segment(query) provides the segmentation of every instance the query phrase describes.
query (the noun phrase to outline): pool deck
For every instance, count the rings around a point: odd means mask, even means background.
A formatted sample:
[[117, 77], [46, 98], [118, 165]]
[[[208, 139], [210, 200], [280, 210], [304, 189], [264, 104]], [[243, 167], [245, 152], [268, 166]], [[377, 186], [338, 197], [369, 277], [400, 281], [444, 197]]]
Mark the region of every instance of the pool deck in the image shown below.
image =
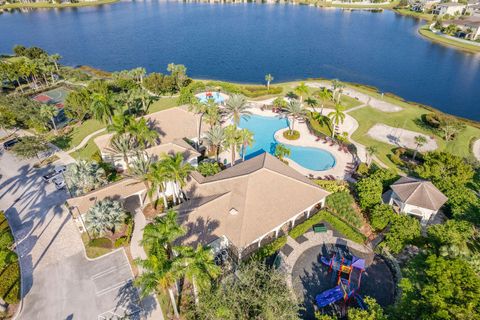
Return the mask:
[[[336, 163], [333, 168], [323, 171], [318, 171], [310, 170], [296, 163], [292, 159], [287, 159], [290, 166], [299, 172], [307, 176], [312, 175], [315, 177], [323, 177], [331, 175], [338, 179], [344, 179], [346, 176], [346, 167], [349, 162], [353, 162], [353, 157], [350, 153], [346, 153], [338, 150], [338, 145], [330, 146], [329, 143], [323, 143], [323, 141], [316, 141], [317, 138], [309, 132], [308, 128], [305, 122], [301, 123], [297, 121], [294, 128], [300, 132], [300, 138], [297, 140], [288, 140], [283, 137], [283, 131], [288, 130], [288, 128], [281, 129], [275, 133], [275, 138], [279, 143], [297, 146], [320, 148], [329, 152], [335, 157]], [[256, 107], [253, 107], [249, 110], [254, 114], [264, 116], [275, 117], [279, 115], [268, 110], [262, 110]], [[331, 111], [325, 109], [326, 114]]]

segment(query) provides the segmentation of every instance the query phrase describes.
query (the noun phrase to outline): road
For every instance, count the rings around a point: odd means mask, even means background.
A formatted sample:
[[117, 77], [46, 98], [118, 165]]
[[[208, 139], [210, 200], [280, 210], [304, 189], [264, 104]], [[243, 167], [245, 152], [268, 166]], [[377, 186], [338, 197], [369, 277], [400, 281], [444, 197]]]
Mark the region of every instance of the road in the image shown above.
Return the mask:
[[0, 210], [4, 210], [11, 226], [18, 244], [17, 249], [20, 259], [22, 278], [23, 305], [17, 319], [105, 319], [117, 315], [124, 315], [126, 309], [133, 310], [138, 308], [131, 301], [137, 301], [137, 292], [132, 288], [131, 281], [133, 275], [123, 248], [97, 260], [88, 260], [85, 255], [83, 244], [76, 226], [64, 205], [67, 195], [64, 190], [56, 190], [53, 184], [46, 184], [40, 179], [49, 169], [35, 169], [32, 165], [35, 161], [18, 160], [10, 152], [0, 151]]

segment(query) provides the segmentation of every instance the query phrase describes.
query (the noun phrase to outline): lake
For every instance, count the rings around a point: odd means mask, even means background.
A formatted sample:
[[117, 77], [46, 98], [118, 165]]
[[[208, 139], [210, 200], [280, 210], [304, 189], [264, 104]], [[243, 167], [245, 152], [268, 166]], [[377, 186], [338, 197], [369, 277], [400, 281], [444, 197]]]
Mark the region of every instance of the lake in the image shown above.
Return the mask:
[[166, 65], [171, 62], [185, 64], [191, 77], [254, 83], [262, 83], [267, 72], [275, 77], [274, 82], [303, 79], [309, 77], [335, 78], [375, 86], [385, 92], [392, 92], [409, 100], [427, 104], [449, 113], [480, 121], [480, 55], [466, 53], [433, 43], [417, 34], [417, 29], [423, 22], [412, 18], [401, 16], [389, 11], [378, 13], [288, 5], [246, 4], [211, 4], [147, 1], [139, 1], [92, 7], [8, 13], [0, 14], [0, 52], [9, 53], [15, 44], [36, 45], [63, 56], [62, 63], [70, 65], [83, 64], [114, 71], [142, 66], [149, 71], [166, 72]]

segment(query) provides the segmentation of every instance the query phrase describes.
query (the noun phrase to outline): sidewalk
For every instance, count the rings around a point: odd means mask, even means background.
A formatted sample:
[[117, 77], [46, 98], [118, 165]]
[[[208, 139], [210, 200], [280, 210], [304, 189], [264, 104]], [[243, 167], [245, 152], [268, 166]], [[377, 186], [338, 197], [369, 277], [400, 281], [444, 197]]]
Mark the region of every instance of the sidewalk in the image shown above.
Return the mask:
[[[140, 242], [143, 236], [143, 229], [148, 224], [140, 208], [135, 211], [134, 223], [135, 221], [135, 227], [133, 231], [132, 236], [130, 247], [130, 251], [133, 259], [146, 259], [147, 256], [143, 248], [140, 244]], [[151, 295], [143, 299], [140, 303], [143, 310], [147, 310], [148, 314], [143, 313], [146, 319], [163, 320], [164, 318], [160, 305], [155, 295]], [[143, 272], [142, 271], [139, 267], [139, 272]]]

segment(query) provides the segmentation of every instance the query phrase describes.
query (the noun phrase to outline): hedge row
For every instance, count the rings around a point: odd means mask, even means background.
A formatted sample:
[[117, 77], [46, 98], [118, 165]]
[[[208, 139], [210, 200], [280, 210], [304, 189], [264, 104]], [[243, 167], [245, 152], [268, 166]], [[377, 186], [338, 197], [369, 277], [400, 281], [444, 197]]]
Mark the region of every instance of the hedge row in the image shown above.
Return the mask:
[[253, 98], [262, 96], [270, 94], [280, 94], [284, 90], [280, 87], [271, 86], [269, 90], [264, 86], [242, 85], [238, 85], [230, 83], [219, 81], [210, 81], [206, 83], [206, 87], [221, 87], [225, 91], [229, 93], [238, 94], [242, 94], [248, 97]]
[[272, 242], [258, 249], [250, 258], [252, 260], [263, 260], [271, 256], [281, 249], [286, 243], [287, 241], [287, 236], [281, 236]]
[[15, 304], [19, 302], [20, 298], [20, 269], [17, 255], [14, 251], [10, 250], [14, 243], [14, 239], [3, 211], [0, 211], [0, 297], [9, 304]]
[[292, 238], [296, 238], [303, 234], [310, 229], [314, 225], [323, 221], [327, 222], [336, 230], [341, 233], [347, 238], [355, 242], [360, 243], [365, 243], [366, 237], [361, 233], [353, 227], [344, 222], [329, 212], [324, 210], [322, 210], [312, 216], [304, 222], [298, 225], [291, 230], [289, 234]]

